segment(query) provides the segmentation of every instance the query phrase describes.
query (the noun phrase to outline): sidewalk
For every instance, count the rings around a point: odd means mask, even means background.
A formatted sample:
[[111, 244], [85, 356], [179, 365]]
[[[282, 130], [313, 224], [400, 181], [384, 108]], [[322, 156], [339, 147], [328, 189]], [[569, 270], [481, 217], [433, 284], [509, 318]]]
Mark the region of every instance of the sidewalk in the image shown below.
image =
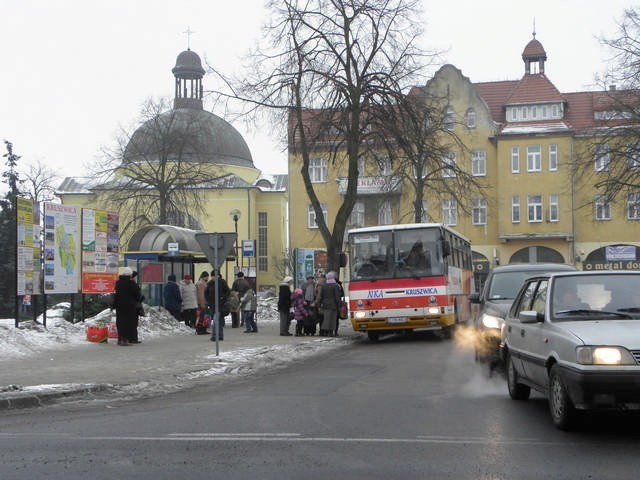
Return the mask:
[[62, 343], [59, 348], [44, 351], [35, 357], [0, 360], [1, 377], [0, 386], [0, 410], [34, 407], [66, 398], [89, 394], [104, 394], [121, 392], [125, 394], [160, 393], [175, 390], [194, 380], [216, 376], [228, 377], [258, 372], [266, 368], [276, 368], [303, 356], [311, 355], [350, 343], [357, 337], [347, 322], [341, 322], [339, 338], [280, 336], [277, 322], [262, 322], [259, 333], [244, 334], [243, 328], [225, 328], [224, 341], [218, 342], [220, 355], [216, 355], [216, 342], [210, 340], [210, 335], [181, 334], [157, 336], [150, 338], [141, 337], [142, 344], [120, 347], [113, 338], [106, 344], [86, 343], [71, 345]]

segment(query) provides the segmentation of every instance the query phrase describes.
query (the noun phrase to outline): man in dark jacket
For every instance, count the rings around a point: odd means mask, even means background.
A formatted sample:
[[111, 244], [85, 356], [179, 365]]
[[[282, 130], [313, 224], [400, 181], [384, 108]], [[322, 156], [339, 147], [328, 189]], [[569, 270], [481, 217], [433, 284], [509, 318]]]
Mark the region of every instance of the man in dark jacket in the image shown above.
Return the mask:
[[163, 290], [164, 306], [178, 321], [181, 321], [181, 315], [182, 299], [179, 286], [176, 281], [176, 277], [173, 273], [168, 276], [168, 281]]
[[116, 312], [116, 325], [118, 332], [118, 345], [125, 346], [130, 345], [129, 341], [133, 336], [132, 328], [133, 330], [137, 317], [137, 305], [141, 300], [141, 295], [137, 285], [131, 279], [133, 271], [130, 267], [125, 267], [115, 284], [115, 288], [113, 306]]
[[[223, 341], [224, 333], [225, 317], [230, 313], [228, 310], [228, 298], [230, 293], [230, 289], [226, 281], [221, 277], [220, 272], [211, 271], [211, 278], [207, 284], [205, 295], [210, 308], [215, 313], [212, 316], [215, 322], [216, 317], [218, 321], [218, 339]], [[215, 304], [216, 280], [217, 279], [218, 286], [218, 298], [219, 312], [215, 312], [216, 302]], [[215, 323], [211, 327], [211, 340], [216, 341], [216, 334]]]
[[278, 308], [280, 325], [280, 336], [291, 336], [289, 329], [290, 322], [289, 313], [291, 309], [291, 298], [292, 292], [291, 288], [293, 284], [293, 278], [287, 275], [280, 284], [279, 287], [279, 292], [277, 308]]

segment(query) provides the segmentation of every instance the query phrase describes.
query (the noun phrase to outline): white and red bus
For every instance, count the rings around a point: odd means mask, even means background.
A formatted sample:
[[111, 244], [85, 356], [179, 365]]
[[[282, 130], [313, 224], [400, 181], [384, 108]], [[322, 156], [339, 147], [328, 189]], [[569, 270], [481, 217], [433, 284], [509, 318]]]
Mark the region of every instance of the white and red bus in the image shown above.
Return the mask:
[[445, 225], [432, 223], [376, 226], [353, 229], [348, 232], [350, 281], [349, 286], [349, 313], [354, 331], [366, 332], [372, 341], [376, 341], [381, 334], [424, 330], [439, 331], [446, 337], [450, 337], [455, 326], [460, 323], [466, 323], [471, 317], [468, 295], [474, 291], [471, 246], [469, 240]]

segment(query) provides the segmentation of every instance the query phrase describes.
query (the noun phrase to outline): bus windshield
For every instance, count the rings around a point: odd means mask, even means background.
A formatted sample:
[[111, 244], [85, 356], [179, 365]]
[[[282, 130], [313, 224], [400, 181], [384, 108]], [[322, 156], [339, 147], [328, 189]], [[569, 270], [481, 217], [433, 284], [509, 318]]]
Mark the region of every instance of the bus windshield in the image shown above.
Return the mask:
[[367, 280], [432, 276], [444, 274], [444, 264], [442, 254], [442, 241], [440, 229], [436, 228], [405, 229], [392, 231], [382, 231], [360, 232], [350, 234], [350, 264], [352, 280]]

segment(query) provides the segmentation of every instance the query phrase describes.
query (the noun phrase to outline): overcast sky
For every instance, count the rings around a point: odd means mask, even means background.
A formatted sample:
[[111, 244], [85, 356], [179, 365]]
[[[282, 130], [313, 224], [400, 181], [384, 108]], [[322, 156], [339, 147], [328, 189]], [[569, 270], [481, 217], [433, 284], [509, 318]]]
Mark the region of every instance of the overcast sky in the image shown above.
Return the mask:
[[[84, 164], [97, 158], [101, 147], [112, 145], [118, 125], [130, 125], [138, 119], [141, 104], [150, 97], [173, 98], [174, 78], [171, 72], [178, 53], [187, 48], [187, 28], [195, 32], [190, 37], [191, 49], [222, 72], [231, 73], [240, 70], [242, 57], [258, 38], [265, 13], [261, 0], [0, 0], [0, 55], [3, 65], [0, 86], [2, 109], [0, 116], [0, 139], [14, 142], [14, 152], [22, 156], [21, 164], [39, 160], [51, 166], [61, 177], [81, 175]], [[452, 63], [474, 82], [520, 79], [524, 71], [521, 53], [531, 37], [535, 18], [536, 37], [547, 51], [546, 74], [561, 92], [588, 90], [594, 88], [594, 74], [604, 70], [607, 53], [595, 37], [599, 35], [613, 36], [624, 8], [634, 5], [627, 0], [539, 0], [527, 2], [512, 0], [424, 0], [425, 49], [447, 50], [441, 63]], [[249, 145], [256, 166], [265, 174], [287, 173], [286, 154], [267, 124], [249, 132], [243, 124], [234, 123]], [[213, 108], [214, 113], [224, 117], [224, 110]]]

